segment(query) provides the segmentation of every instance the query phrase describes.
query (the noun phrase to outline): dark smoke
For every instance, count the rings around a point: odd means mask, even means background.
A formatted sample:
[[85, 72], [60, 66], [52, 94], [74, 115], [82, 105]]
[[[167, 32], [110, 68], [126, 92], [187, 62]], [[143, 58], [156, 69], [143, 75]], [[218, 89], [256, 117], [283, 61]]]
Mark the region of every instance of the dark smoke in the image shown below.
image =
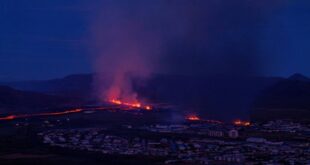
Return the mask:
[[[154, 73], [166, 73], [196, 75], [213, 75], [218, 74], [243, 76], [244, 75], [256, 75], [260, 73], [260, 67], [261, 57], [257, 41], [260, 35], [260, 25], [263, 23], [267, 13], [283, 2], [275, 0], [273, 1], [239, 0], [235, 1], [213, 0], [208, 1], [204, 0], [162, 0], [158, 1], [134, 0], [128, 0], [114, 1], [105, 1], [97, 7], [96, 15], [92, 26], [95, 68], [97, 72], [97, 88], [105, 100], [108, 97], [132, 100], [136, 99], [136, 93], [132, 90], [131, 77], [147, 77]], [[103, 82], [101, 74], [106, 76]]]

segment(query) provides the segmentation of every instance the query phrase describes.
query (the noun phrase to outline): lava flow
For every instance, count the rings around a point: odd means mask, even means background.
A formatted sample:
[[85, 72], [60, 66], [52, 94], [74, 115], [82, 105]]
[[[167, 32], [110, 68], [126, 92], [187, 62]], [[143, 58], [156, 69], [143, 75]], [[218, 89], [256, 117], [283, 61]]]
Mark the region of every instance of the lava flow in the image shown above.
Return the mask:
[[146, 110], [152, 110], [152, 107], [149, 105], [143, 105], [139, 102], [136, 102], [132, 103], [126, 102], [116, 99], [112, 99], [108, 101], [113, 104], [125, 106], [133, 108], [137, 108], [141, 109], [139, 108]]
[[17, 119], [31, 117], [49, 116], [54, 116], [70, 114], [74, 113], [78, 113], [89, 110], [109, 110], [117, 107], [96, 107], [94, 108], [79, 108], [68, 110], [57, 112], [48, 112], [40, 113], [28, 114], [10, 115], [4, 117], [0, 117], [0, 121], [12, 120]]
[[[9, 115], [4, 117], [0, 117], [0, 121], [4, 121], [17, 119], [31, 117], [49, 116], [53, 116], [64, 115], [69, 114], [82, 112], [88, 110], [107, 110], [112, 109], [117, 107], [98, 107], [96, 108], [80, 108], [68, 110], [57, 112], [51, 112], [39, 113], [29, 114], [25, 114]], [[116, 105], [120, 105], [125, 106], [130, 108], [126, 109], [125, 107], [121, 109], [123, 110], [128, 110], [133, 108], [137, 108], [145, 110], [152, 110], [152, 107], [148, 105], [143, 105], [143, 106], [139, 103], [132, 103], [122, 102], [118, 100], [111, 100], [110, 103], [112, 103]]]
[[44, 113], [30, 114], [13, 115], [11, 115], [4, 117], [0, 117], [0, 121], [3, 120], [12, 120], [20, 118], [30, 117], [45, 116], [51, 116], [62, 115], [81, 112], [84, 110], [82, 109], [72, 109], [74, 110], [70, 110], [59, 112], [48, 112]]
[[199, 116], [195, 115], [190, 115], [186, 117], [187, 120], [194, 121], [200, 121], [201, 120]]
[[239, 120], [235, 120], [233, 123], [234, 125], [239, 126], [249, 126], [252, 124], [248, 121], [242, 121], [238, 119]]
[[191, 121], [197, 121], [210, 123], [219, 124], [223, 124], [223, 122], [218, 120], [203, 119], [202, 119], [197, 115], [189, 115], [185, 117], [186, 120]]

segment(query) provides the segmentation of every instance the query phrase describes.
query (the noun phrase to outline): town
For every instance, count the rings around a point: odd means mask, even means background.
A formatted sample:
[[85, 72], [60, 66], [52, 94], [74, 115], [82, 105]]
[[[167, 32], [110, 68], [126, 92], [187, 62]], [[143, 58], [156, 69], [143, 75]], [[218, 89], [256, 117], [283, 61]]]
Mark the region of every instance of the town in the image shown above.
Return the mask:
[[123, 125], [119, 128], [102, 127], [98, 128], [53, 129], [48, 131], [37, 133], [44, 144], [50, 147], [63, 148], [80, 151], [85, 151], [110, 155], [125, 155], [129, 156], [140, 155], [151, 157], [165, 158], [163, 163], [168, 164], [188, 163], [209, 164], [225, 163], [228, 164], [255, 164], [259, 163], [266, 164], [310, 164], [310, 128], [308, 124], [304, 124], [288, 121], [278, 120], [261, 123], [252, 123], [248, 125], [213, 123], [189, 122], [178, 124], [158, 124], [138, 126], [128, 125]]

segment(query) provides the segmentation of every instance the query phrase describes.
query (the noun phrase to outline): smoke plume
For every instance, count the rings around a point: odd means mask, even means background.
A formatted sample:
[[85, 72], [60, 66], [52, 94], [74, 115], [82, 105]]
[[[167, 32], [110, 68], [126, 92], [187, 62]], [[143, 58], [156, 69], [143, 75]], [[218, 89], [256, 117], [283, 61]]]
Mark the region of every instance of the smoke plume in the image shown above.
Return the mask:
[[137, 102], [137, 95], [132, 88], [132, 77], [147, 78], [152, 73], [156, 66], [156, 58], [159, 54], [158, 36], [152, 31], [147, 29], [146, 25], [135, 17], [130, 15], [131, 11], [128, 9], [121, 8], [120, 6], [109, 6], [110, 8], [106, 7], [104, 11], [100, 13], [93, 28], [94, 36], [96, 46], [95, 51], [95, 68], [97, 72], [96, 79], [96, 88], [100, 94], [101, 100], [114, 99], [122, 100], [128, 102]]
[[251, 75], [259, 74], [261, 57], [259, 53], [259, 47], [257, 41], [260, 34], [260, 25], [271, 10], [281, 2], [277, 0], [271, 1], [240, 0], [236, 1], [229, 1], [219, 0], [211, 1], [195, 0], [191, 1], [187, 0], [167, 0], [158, 1], [132, 0], [108, 1], [108, 0], [97, 6], [92, 26], [92, 41], [95, 69], [97, 72], [95, 89], [99, 92], [102, 99], [121, 99], [135, 102], [137, 95], [132, 88], [132, 77], [146, 78], [153, 73], [164, 73], [198, 75], [218, 74], [239, 75]]

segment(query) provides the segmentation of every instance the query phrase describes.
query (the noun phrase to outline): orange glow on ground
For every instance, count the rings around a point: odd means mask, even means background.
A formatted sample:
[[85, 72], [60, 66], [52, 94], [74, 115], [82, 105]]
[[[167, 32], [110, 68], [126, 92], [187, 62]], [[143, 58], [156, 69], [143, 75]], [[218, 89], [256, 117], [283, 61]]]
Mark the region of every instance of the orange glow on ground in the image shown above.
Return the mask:
[[197, 115], [189, 115], [185, 117], [186, 120], [191, 121], [198, 121], [210, 123], [219, 124], [223, 124], [223, 122], [218, 120], [203, 119], [201, 118]]
[[248, 121], [242, 121], [238, 119], [239, 120], [235, 120], [233, 123], [234, 125], [239, 126], [249, 126], [252, 124]]
[[148, 105], [142, 106], [143, 105], [139, 102], [130, 103], [128, 102], [124, 102], [120, 100], [116, 99], [112, 99], [108, 101], [110, 102], [110, 103], [118, 105], [121, 105], [133, 108], [141, 108], [145, 110], [152, 110], [152, 107]]
[[152, 107], [150, 106], [145, 106], [145, 109], [148, 110], [152, 110]]
[[110, 101], [110, 102], [118, 105], [121, 105], [123, 103], [119, 100], [113, 99], [111, 100]]
[[75, 113], [82, 112], [82, 109], [72, 109], [74, 110], [69, 110], [61, 112], [56, 112], [48, 113], [44, 113], [38, 114], [39, 116], [43, 116], [58, 115], [62, 115], [66, 114]]
[[9, 115], [11, 116], [1, 117], [0, 120], [12, 120], [16, 118], [16, 116], [14, 115]]
[[195, 121], [200, 121], [201, 120], [199, 116], [195, 115], [190, 115], [186, 117], [186, 120]]
[[[78, 113], [89, 110], [111, 110], [115, 108], [120, 108], [117, 106], [113, 106], [115, 107], [106, 107], [88, 108], [80, 108], [68, 110], [63, 111], [59, 112], [48, 112], [31, 114], [27, 114], [9, 115], [4, 117], [0, 117], [0, 121], [6, 121], [23, 118], [31, 117], [50, 116], [65, 115], [67, 114]], [[120, 105], [127, 106], [121, 109], [124, 110], [130, 110], [133, 108], [142, 108], [145, 110], [152, 110], [152, 107], [148, 105], [144, 106], [143, 106], [139, 103], [133, 103], [135, 104], [128, 103], [124, 103], [118, 100], [111, 100], [110, 102], [116, 105]]]
[[70, 110], [59, 112], [49, 112], [45, 113], [29, 114], [14, 115], [10, 115], [5, 117], [1, 117], [0, 120], [0, 121], [3, 120], [12, 120], [20, 118], [31, 117], [46, 116], [51, 116], [62, 115], [81, 112], [84, 110], [82, 109], [72, 109], [74, 110]]

